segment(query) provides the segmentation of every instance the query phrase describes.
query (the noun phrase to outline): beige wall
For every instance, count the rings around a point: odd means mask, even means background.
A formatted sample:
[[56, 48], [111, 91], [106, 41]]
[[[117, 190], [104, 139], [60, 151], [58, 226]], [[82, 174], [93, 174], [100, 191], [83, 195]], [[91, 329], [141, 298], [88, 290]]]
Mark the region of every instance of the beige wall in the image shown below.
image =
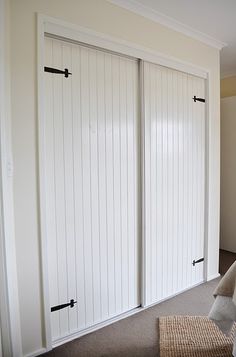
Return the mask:
[[[21, 337], [19, 331], [20, 324], [18, 300], [18, 291], [15, 242], [14, 225], [14, 213], [13, 190], [11, 129], [11, 68], [10, 63], [11, 59], [10, 52], [10, 19], [11, 15], [10, 10], [10, 2], [6, 0], [0, 1], [0, 95], [0, 150], [1, 154], [0, 163], [0, 198], [1, 204], [0, 221], [0, 263], [1, 267], [0, 288], [0, 323], [2, 323], [2, 334], [3, 352], [4, 356], [19, 356], [21, 352]], [[9, 314], [8, 306], [12, 307]], [[12, 347], [10, 341], [13, 341]]]
[[209, 174], [211, 185], [209, 196], [209, 214], [211, 218], [208, 228], [209, 240], [208, 278], [216, 276], [218, 269], [218, 226], [219, 204], [219, 137], [220, 133], [219, 108], [220, 91], [219, 84], [219, 51], [187, 37], [125, 10], [117, 7], [103, 0], [11, 0], [11, 65], [12, 87], [12, 112], [14, 167], [15, 216], [16, 224], [16, 239], [22, 336], [24, 355], [40, 349], [43, 345], [42, 296], [40, 266], [40, 252], [38, 183], [37, 174], [38, 167], [37, 150], [37, 111], [36, 52], [36, 12], [60, 18], [69, 22], [90, 28], [119, 38], [124, 39], [205, 68], [210, 70], [210, 91], [209, 156], [210, 163]]
[[236, 188], [235, 184], [236, 178], [236, 166], [235, 162], [236, 142], [236, 76], [228, 77], [221, 80], [221, 125], [221, 194], [220, 237], [220, 245], [221, 249], [227, 250], [232, 252], [236, 252], [236, 223], [234, 215], [235, 214]]
[[221, 80], [220, 85], [221, 89], [220, 87], [221, 98], [227, 97], [236, 96], [236, 76], [231, 76], [233, 77], [229, 77], [222, 79]]
[[222, 98], [221, 103], [221, 200], [220, 239], [220, 245], [222, 249], [236, 253], [236, 222], [235, 218], [236, 204], [236, 162], [235, 158], [236, 148], [236, 96], [230, 96], [232, 97]]

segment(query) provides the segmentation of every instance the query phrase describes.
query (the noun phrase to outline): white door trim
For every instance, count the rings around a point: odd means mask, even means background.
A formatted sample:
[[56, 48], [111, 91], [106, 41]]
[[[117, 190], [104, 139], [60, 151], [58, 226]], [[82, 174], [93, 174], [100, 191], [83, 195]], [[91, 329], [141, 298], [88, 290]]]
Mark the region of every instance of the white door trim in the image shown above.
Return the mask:
[[7, 4], [7, 0], [0, 0], [0, 94], [0, 228], [0, 296], [0, 317], [2, 334], [3, 356], [9, 356], [18, 357], [22, 356], [21, 336], [19, 310], [16, 260], [15, 245], [14, 222], [13, 187], [13, 165], [11, 147], [10, 108], [10, 103], [8, 83], [10, 78], [9, 69], [6, 62], [7, 50], [7, 42], [6, 38], [7, 30], [6, 28], [7, 24], [6, 20], [8, 13], [6, 8]]
[[207, 79], [208, 69], [198, 66], [192, 64], [161, 53], [128, 41], [123, 40], [80, 26], [71, 24], [64, 21], [40, 14], [38, 14], [38, 31], [42, 32], [71, 41], [79, 42], [102, 48], [122, 54], [142, 59], [142, 60], [155, 63], [194, 75]]
[[[63, 39], [67, 41], [78, 42], [87, 44], [137, 58], [191, 74], [206, 79], [207, 87], [209, 89], [210, 69], [200, 67], [184, 61], [168, 56], [133, 43], [109, 36], [103, 33], [99, 33], [86, 28], [71, 24], [39, 13], [37, 19], [37, 35], [38, 63], [37, 67], [38, 91], [38, 124], [39, 146], [40, 205], [41, 248], [42, 271], [44, 311], [45, 346], [48, 351], [52, 348], [50, 314], [49, 292], [48, 275], [47, 252], [46, 244], [47, 240], [46, 234], [45, 203], [45, 182], [44, 143], [44, 99], [43, 83], [44, 61], [44, 40], [45, 34], [57, 38]], [[205, 280], [207, 280], [207, 258], [205, 255]], [[209, 114], [209, 104], [205, 107], [207, 112], [206, 119], [208, 122]], [[142, 306], [145, 306], [145, 295], [142, 293]], [[206, 224], [206, 248], [208, 243], [207, 222]], [[206, 223], [208, 220], [208, 207], [206, 207]], [[208, 89], [207, 94], [206, 101], [209, 102], [208, 98], [210, 98]], [[209, 185], [208, 175], [206, 181], [206, 187], [210, 186]], [[145, 287], [145, 281], [142, 281], [142, 287]], [[208, 137], [206, 143], [210, 140]], [[209, 195], [207, 187], [207, 196]], [[145, 260], [142, 265], [145, 266]], [[206, 203], [209, 205], [207, 198]], [[208, 163], [208, 159], [205, 161]]]

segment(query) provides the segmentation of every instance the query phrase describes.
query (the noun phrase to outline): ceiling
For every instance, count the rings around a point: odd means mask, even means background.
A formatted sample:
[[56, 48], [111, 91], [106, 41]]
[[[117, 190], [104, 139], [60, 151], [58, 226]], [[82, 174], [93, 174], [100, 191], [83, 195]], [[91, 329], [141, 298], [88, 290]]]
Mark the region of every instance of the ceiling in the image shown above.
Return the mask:
[[134, 9], [136, 5], [140, 13], [149, 14], [152, 19], [164, 18], [167, 24], [174, 20], [175, 27], [180, 29], [187, 29], [189, 33], [194, 32], [204, 36], [210, 40], [216, 40], [222, 42], [226, 45], [221, 51], [220, 60], [221, 58], [221, 77], [225, 76], [236, 75], [236, 0], [152, 0], [121, 0], [120, 4], [126, 6], [127, 5], [131, 10]]

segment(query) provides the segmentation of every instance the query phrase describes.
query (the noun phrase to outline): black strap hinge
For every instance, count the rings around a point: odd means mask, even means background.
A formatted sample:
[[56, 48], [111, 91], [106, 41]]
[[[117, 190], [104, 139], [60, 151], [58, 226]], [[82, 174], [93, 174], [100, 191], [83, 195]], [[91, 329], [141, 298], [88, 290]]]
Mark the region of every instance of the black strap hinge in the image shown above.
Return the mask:
[[69, 72], [67, 68], [66, 68], [63, 70], [58, 69], [49, 67], [44, 67], [44, 71], [47, 72], [57, 74], [65, 74], [63, 75], [67, 78], [70, 76], [68, 75], [72, 75], [73, 74]]
[[65, 308], [70, 306], [70, 308], [71, 308], [75, 307], [73, 306], [78, 302], [73, 300], [75, 299], [71, 299], [69, 303], [65, 303], [65, 304], [58, 305], [51, 307], [51, 312], [57, 311]]
[[201, 258], [197, 260], [193, 260], [192, 265], [194, 266], [199, 263], [204, 261], [204, 258]]
[[198, 102], [197, 101], [205, 103], [205, 99], [203, 98], [199, 98], [195, 96], [192, 98], [194, 101], [194, 102]]

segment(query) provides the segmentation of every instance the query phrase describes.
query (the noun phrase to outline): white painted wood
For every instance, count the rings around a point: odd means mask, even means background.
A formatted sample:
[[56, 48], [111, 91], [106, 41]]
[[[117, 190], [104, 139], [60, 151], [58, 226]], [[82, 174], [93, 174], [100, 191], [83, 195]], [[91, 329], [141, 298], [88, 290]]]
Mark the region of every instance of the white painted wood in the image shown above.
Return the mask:
[[147, 4], [147, 6], [137, 1], [133, 0], [107, 0], [116, 5], [124, 8], [137, 14], [147, 18], [155, 22], [171, 29], [177, 32], [183, 33], [185, 35], [220, 50], [228, 45], [226, 43], [221, 41], [195, 29], [175, 19], [160, 12], [155, 10]]
[[[206, 254], [205, 273], [205, 279], [209, 280], [214, 279], [219, 275], [210, 273], [216, 264], [215, 259], [211, 259], [212, 248], [210, 245], [217, 235], [214, 228], [217, 218], [212, 212], [213, 206], [215, 199], [215, 185], [218, 175], [218, 165], [213, 165], [212, 157], [216, 154], [213, 147], [218, 142], [213, 140], [213, 136], [217, 128], [214, 124], [214, 117], [211, 115], [212, 111], [212, 102], [211, 73], [208, 68], [202, 68], [172, 57], [165, 55], [137, 45], [133, 43], [116, 38], [100, 33], [47, 16], [38, 13], [38, 98], [39, 136], [40, 181], [40, 205], [42, 266], [43, 280], [43, 296], [44, 302], [43, 306], [46, 347], [48, 351], [52, 346], [51, 337], [50, 306], [49, 297], [47, 244], [47, 237], [45, 207], [45, 176], [44, 127], [45, 118], [44, 113], [44, 76], [43, 72], [44, 60], [44, 37], [45, 33], [49, 34], [53, 36], [69, 39], [73, 42], [79, 41], [127, 55], [132, 56], [186, 72], [206, 79], [206, 154], [205, 203], [206, 207], [205, 228], [205, 250]], [[140, 208], [142, 205], [142, 219], [139, 220], [139, 225], [142, 220], [142, 227], [143, 231], [142, 238], [142, 306], [146, 306], [146, 266], [145, 225], [145, 177], [144, 173], [145, 141], [145, 128], [143, 120], [141, 126], [142, 145], [140, 145], [142, 155], [142, 198], [140, 201]], [[74, 334], [75, 338], [92, 330], [89, 328]], [[144, 106], [143, 95], [141, 95], [142, 113], [144, 113]], [[96, 329], [102, 327], [103, 323], [95, 325]], [[141, 80], [143, 83], [143, 68], [141, 68]], [[78, 319], [85, 320], [81, 313]], [[80, 270], [83, 265], [82, 258], [80, 261]], [[115, 318], [119, 320], [123, 314]], [[81, 249], [83, 245], [76, 249]], [[80, 302], [82, 305], [82, 296]], [[76, 102], [79, 103], [78, 97]]]
[[139, 214], [138, 185], [139, 160], [138, 149], [138, 61], [105, 52], [45, 37], [45, 66], [60, 68], [68, 68], [73, 74], [67, 79], [60, 75], [45, 73], [45, 114], [44, 131], [45, 135], [46, 213], [50, 306], [66, 303], [71, 299], [77, 300], [78, 304], [73, 309], [67, 308], [51, 314], [52, 337], [53, 341], [89, 327], [140, 306], [139, 249], [139, 237], [138, 218]]
[[236, 191], [236, 165], [235, 161], [236, 141], [236, 95], [231, 97], [223, 98], [221, 100], [221, 219], [220, 232], [221, 236], [220, 245], [222, 249], [236, 253], [236, 226], [235, 213]]
[[[123, 319], [144, 311], [149, 308], [156, 305], [156, 303], [150, 305], [145, 307], [141, 306], [129, 311], [117, 316], [100, 323], [88, 328], [70, 335], [65, 337], [58, 340], [53, 343], [53, 348], [57, 347], [63, 344], [71, 341], [80, 337], [98, 330], [102, 328], [110, 325], [114, 323]], [[159, 302], [159, 303], [163, 302], [178, 295], [178, 293], [177, 293], [170, 296], [160, 301]], [[185, 289], [183, 292], [188, 291], [188, 290], [198, 286], [202, 283], [194, 285], [190, 288]], [[220, 276], [219, 274], [213, 278], [211, 279], [215, 279]], [[27, 356], [25, 357], [29, 357], [31, 356]]]
[[[0, 273], [0, 318], [0, 356], [7, 355], [12, 355], [11, 331], [10, 327], [9, 310], [8, 304], [7, 287], [6, 261], [5, 255], [4, 238], [4, 227], [1, 223], [0, 228]], [[3, 202], [2, 195], [2, 190], [0, 190], [0, 223], [4, 222], [3, 218], [3, 214], [2, 203]], [[1, 179], [0, 182], [1, 184]]]
[[206, 79], [209, 69], [193, 64], [159, 52], [143, 46], [105, 34], [106, 33], [97, 32], [87, 28], [66, 22], [62, 20], [41, 14], [38, 14], [38, 24], [39, 32], [43, 32], [51, 35], [52, 36], [68, 39], [71, 41], [79, 42], [102, 48], [129, 56], [165, 66], [192, 74]]
[[9, 39], [9, 3], [4, 0], [0, 0], [0, 94], [0, 325], [0, 332], [1, 338], [0, 355], [6, 356], [18, 357], [22, 357], [22, 350], [20, 322], [17, 276], [15, 242], [14, 219], [13, 186], [13, 167], [11, 137], [11, 112], [10, 108], [11, 104], [10, 94]]
[[0, 325], [0, 356], [1, 357], [3, 356], [2, 339], [2, 331], [1, 330], [2, 330]]
[[200, 263], [193, 267], [191, 261], [204, 257], [205, 191], [205, 104], [198, 102], [194, 103], [193, 96], [205, 98], [205, 81], [197, 77], [145, 62], [144, 67], [145, 134], [145, 218], [146, 270], [146, 304], [148, 305], [179, 292], [204, 280], [204, 264]]
[[46, 183], [45, 181], [46, 177], [45, 173], [46, 167], [45, 144], [44, 146], [45, 134], [45, 112], [46, 108], [45, 97], [45, 89], [44, 66], [46, 47], [45, 49], [44, 30], [41, 22], [38, 20], [37, 26], [37, 30], [38, 68], [37, 74], [38, 86], [38, 114], [39, 118], [38, 125], [39, 147], [39, 178], [40, 186], [39, 184], [40, 202], [40, 227], [41, 239], [40, 241], [41, 255], [42, 277], [43, 275], [42, 284], [43, 304], [42, 311], [44, 319], [45, 341], [45, 347], [47, 351], [52, 349], [52, 326], [50, 306], [49, 287], [49, 266], [48, 251], [47, 247], [48, 243], [47, 215], [46, 208]]

